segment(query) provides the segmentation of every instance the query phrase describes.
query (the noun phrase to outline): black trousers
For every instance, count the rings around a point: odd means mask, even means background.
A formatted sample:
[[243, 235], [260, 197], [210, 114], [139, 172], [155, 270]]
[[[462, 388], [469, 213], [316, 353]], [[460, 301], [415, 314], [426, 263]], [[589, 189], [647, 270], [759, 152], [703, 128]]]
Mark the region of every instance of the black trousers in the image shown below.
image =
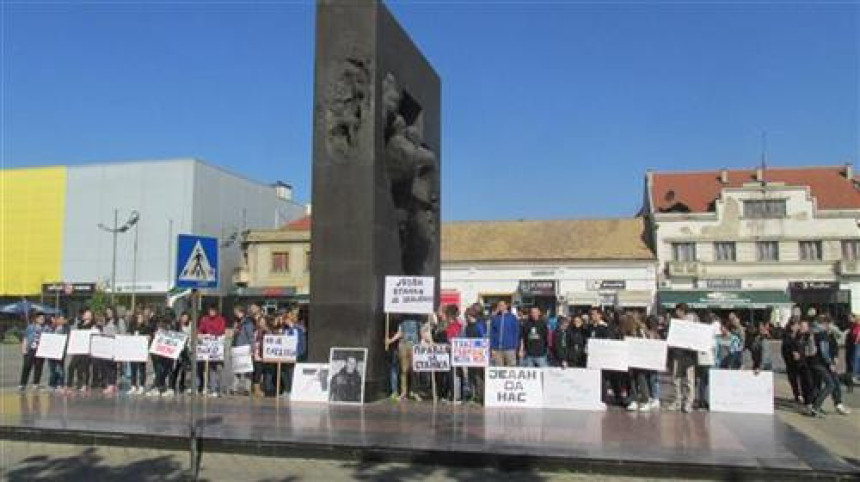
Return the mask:
[[799, 397], [802, 395], [801, 388], [800, 371], [795, 360], [784, 359], [787, 377], [790, 384], [793, 396], [795, 400], [799, 400]]
[[293, 377], [294, 375], [295, 363], [281, 363], [281, 385], [279, 395], [285, 392], [291, 392]]
[[130, 382], [133, 387], [146, 387], [146, 362], [131, 362], [130, 365], [131, 377]]
[[44, 363], [44, 358], [35, 358], [36, 350], [30, 349], [23, 357], [23, 363], [20, 381], [20, 386], [26, 386], [30, 377], [31, 370], [33, 373], [32, 385], [40, 385]]
[[72, 355], [68, 369], [68, 378], [66, 386], [70, 388], [75, 388], [79, 389], [89, 385], [90, 381], [90, 368], [91, 360], [89, 355]]

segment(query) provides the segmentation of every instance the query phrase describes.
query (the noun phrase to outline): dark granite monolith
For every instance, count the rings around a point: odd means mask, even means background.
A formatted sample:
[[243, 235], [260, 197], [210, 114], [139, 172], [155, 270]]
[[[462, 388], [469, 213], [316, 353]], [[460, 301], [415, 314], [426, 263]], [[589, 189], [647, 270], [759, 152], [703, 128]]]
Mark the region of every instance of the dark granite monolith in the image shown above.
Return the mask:
[[309, 331], [309, 356], [312, 361], [327, 362], [330, 347], [368, 347], [366, 400], [383, 396], [387, 378], [384, 342], [383, 288], [385, 275], [439, 276], [440, 81], [435, 71], [382, 3], [375, 0], [321, 0], [317, 5], [314, 101], [311, 296]]

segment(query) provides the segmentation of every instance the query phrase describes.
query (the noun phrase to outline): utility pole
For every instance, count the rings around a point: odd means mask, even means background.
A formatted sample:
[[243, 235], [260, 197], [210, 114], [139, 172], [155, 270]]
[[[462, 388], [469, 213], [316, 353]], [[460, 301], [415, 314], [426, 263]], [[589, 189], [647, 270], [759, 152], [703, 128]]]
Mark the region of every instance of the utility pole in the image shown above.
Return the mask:
[[114, 208], [114, 220], [112, 232], [113, 238], [112, 263], [111, 288], [111, 305], [115, 308], [116, 280], [116, 258], [117, 244], [118, 222], [118, 210]]

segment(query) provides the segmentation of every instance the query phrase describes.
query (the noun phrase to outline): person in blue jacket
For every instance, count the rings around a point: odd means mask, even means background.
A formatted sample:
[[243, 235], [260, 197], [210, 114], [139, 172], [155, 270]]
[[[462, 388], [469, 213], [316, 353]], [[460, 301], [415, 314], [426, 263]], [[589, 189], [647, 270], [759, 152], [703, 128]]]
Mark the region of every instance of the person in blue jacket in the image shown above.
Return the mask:
[[519, 346], [520, 326], [518, 319], [508, 311], [507, 303], [503, 301], [499, 301], [496, 307], [495, 314], [492, 316], [490, 326], [490, 343], [492, 364], [495, 366], [507, 366], [512, 367], [517, 366], [517, 360], [516, 353]]

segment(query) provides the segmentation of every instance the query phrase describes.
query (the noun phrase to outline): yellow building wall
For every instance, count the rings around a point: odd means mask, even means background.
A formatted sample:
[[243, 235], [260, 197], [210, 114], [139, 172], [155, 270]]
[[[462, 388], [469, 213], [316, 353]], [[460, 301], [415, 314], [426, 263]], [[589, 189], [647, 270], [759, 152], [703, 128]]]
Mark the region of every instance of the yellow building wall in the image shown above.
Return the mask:
[[0, 295], [34, 295], [40, 293], [42, 283], [61, 281], [63, 235], [66, 189], [66, 167], [54, 167], [0, 170]]

